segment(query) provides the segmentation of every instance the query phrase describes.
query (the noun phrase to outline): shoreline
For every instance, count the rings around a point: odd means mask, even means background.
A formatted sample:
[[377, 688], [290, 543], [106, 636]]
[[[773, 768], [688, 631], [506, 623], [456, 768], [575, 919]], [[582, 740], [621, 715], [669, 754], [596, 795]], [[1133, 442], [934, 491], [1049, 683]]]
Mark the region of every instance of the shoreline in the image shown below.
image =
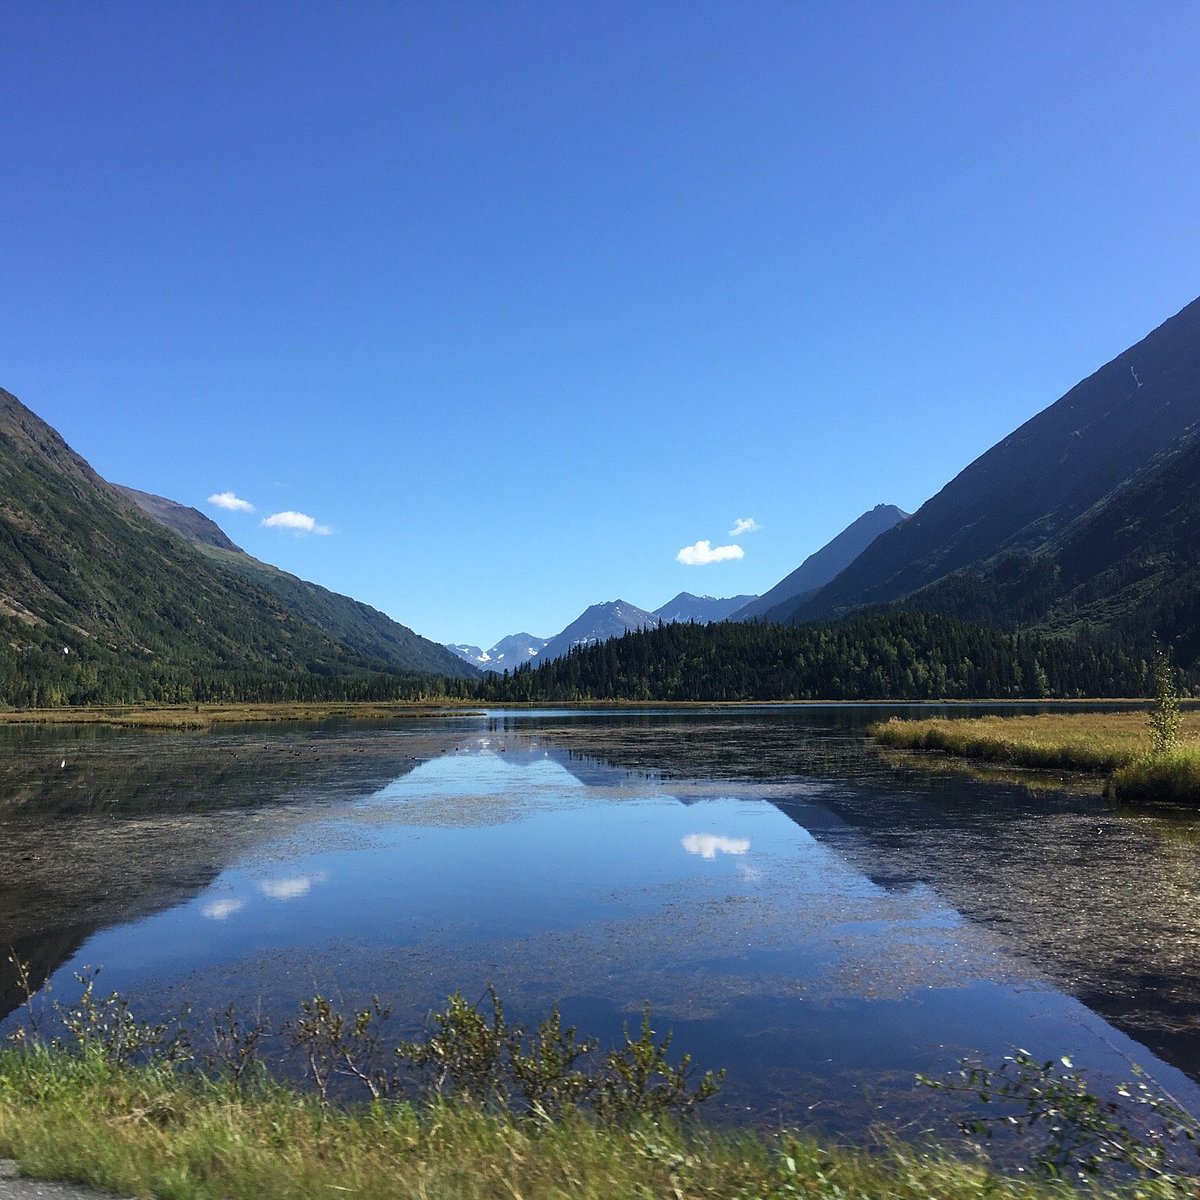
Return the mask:
[[[1063, 699], [1016, 699], [953, 698], [934, 700], [791, 700], [701, 701], [612, 699], [552, 702], [528, 701], [493, 704], [472, 700], [300, 702], [296, 701], [165, 705], [149, 704], [77, 706], [31, 709], [0, 709], [0, 725], [102, 725], [127, 728], [203, 730], [219, 724], [407, 719], [448, 715], [481, 716], [485, 711], [580, 710], [714, 710], [760, 708], [883, 708], [904, 707], [913, 709], [1030, 706], [1056, 708], [1085, 706], [1088, 710], [1148, 704], [1144, 698], [1087, 698]], [[1200, 707], [1200, 702], [1183, 702], [1186, 712]]]

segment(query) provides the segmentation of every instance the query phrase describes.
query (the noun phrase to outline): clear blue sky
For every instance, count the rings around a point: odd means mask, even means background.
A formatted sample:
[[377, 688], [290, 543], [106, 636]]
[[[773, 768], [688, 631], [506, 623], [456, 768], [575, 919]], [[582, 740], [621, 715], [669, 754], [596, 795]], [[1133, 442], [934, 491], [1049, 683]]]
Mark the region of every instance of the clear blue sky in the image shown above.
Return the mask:
[[[376, 605], [430, 638], [488, 644], [517, 629], [550, 636], [592, 602], [620, 597], [651, 609], [681, 590], [720, 595], [764, 591], [866, 508], [883, 501], [914, 509], [980, 452], [1200, 293], [1200, 3], [570, 3], [76, 3], [12, 0], [0, 9], [0, 379], [108, 477], [200, 507], [258, 557]], [[699, 541], [743, 547], [743, 558], [683, 566], [676, 552]], [[328, 534], [261, 524], [276, 512], [304, 513]], [[228, 490], [256, 505], [254, 513], [218, 510], [206, 498]], [[736, 518], [753, 518], [762, 528], [730, 539]]]

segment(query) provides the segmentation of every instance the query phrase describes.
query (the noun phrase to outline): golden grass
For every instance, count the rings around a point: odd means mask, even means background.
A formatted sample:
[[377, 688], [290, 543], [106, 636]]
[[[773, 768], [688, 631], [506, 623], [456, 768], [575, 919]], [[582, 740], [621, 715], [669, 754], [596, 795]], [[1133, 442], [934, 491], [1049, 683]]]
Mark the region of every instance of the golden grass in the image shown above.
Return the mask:
[[1095, 711], [1014, 716], [993, 715], [973, 718], [891, 719], [871, 726], [868, 733], [883, 745], [900, 748], [938, 751], [973, 760], [1028, 768], [1085, 771], [1111, 775], [1113, 791], [1122, 800], [1200, 803], [1200, 712], [1185, 713], [1179, 750], [1167, 756], [1152, 756], [1146, 711], [1108, 712]]

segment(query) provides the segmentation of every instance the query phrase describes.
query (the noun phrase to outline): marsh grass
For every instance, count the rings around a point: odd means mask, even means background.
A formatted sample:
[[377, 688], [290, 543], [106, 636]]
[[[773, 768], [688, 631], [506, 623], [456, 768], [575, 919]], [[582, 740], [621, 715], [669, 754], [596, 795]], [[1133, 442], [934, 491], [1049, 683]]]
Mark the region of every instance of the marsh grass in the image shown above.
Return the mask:
[[1200, 745], [1192, 745], [1155, 755], [1143, 757], [1115, 771], [1110, 782], [1115, 799], [1135, 804], [1158, 803], [1200, 805]]
[[1200, 714], [1192, 710], [1180, 718], [1177, 749], [1154, 755], [1146, 711], [1094, 712], [960, 718], [907, 719], [894, 717], [871, 726], [867, 732], [879, 743], [895, 748], [937, 751], [981, 762], [1025, 768], [1091, 772], [1110, 776], [1110, 789], [1116, 798], [1129, 802], [1200, 803]]
[[902, 748], [940, 751], [958, 756], [1024, 767], [1108, 772], [1131, 762], [1150, 749], [1145, 714], [1140, 712], [1113, 713], [1089, 712], [1007, 716], [992, 715], [972, 718], [891, 719], [870, 726], [869, 735], [885, 745]]

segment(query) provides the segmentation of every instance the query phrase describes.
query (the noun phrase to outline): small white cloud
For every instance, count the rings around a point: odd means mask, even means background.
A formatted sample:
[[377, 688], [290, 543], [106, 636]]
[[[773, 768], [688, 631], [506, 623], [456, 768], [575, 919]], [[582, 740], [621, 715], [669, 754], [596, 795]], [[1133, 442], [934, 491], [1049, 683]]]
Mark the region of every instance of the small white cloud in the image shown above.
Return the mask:
[[293, 531], [298, 535], [312, 534], [321, 535], [329, 535], [332, 531], [330, 527], [319, 523], [312, 517], [303, 513], [289, 510], [272, 514], [262, 520], [261, 525], [270, 528], [279, 528]]
[[315, 884], [324, 882], [327, 878], [326, 872], [319, 872], [312, 875], [260, 881], [258, 887], [261, 893], [268, 898], [281, 901], [286, 901], [306, 895]]
[[239, 497], [232, 490], [213, 494], [208, 497], [208, 503], [227, 510], [251, 513], [255, 512], [255, 506], [248, 501]]
[[700, 540], [693, 545], [682, 548], [676, 555], [676, 561], [686, 565], [704, 565], [721, 561], [742, 559], [745, 555], [742, 547], [735, 544], [713, 547], [708, 540]]
[[697, 855], [707, 860], [713, 860], [721, 853], [739, 856], [748, 853], [751, 844], [749, 839], [707, 834], [689, 834], [682, 838], [683, 848], [689, 853]]
[[242, 899], [221, 899], [209, 903], [202, 907], [201, 914], [204, 918], [212, 920], [224, 920], [242, 909], [245, 903]]
[[762, 528], [757, 521], [751, 517], [744, 518], [736, 518], [733, 527], [728, 532], [728, 536], [737, 537], [741, 535], [758, 531]]

